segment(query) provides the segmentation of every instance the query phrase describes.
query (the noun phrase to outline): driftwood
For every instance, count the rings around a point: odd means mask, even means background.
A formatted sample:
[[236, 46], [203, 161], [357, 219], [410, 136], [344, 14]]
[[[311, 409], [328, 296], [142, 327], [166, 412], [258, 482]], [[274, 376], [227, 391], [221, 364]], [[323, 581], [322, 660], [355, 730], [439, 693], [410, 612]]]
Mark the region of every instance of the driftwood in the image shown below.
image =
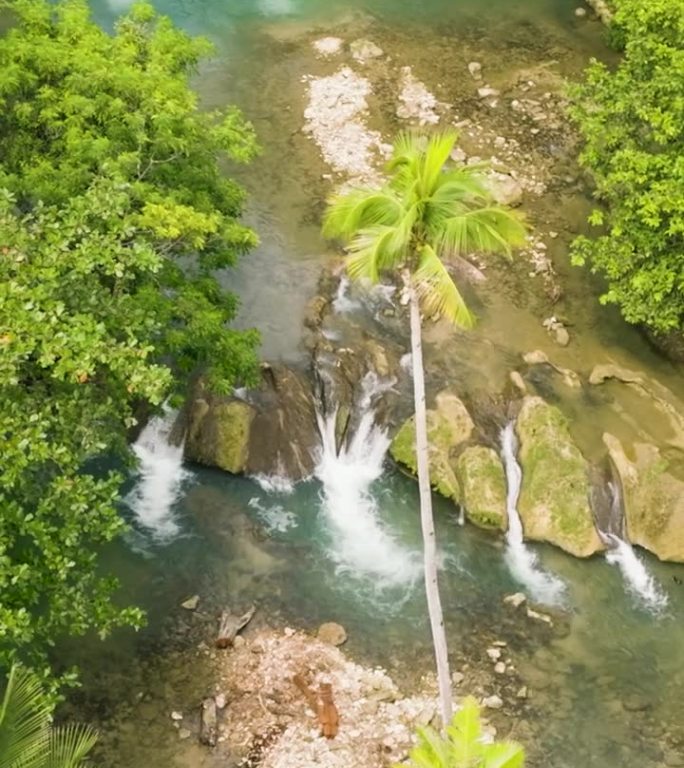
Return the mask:
[[216, 703], [214, 698], [207, 698], [202, 703], [201, 708], [200, 737], [200, 742], [208, 746], [212, 747], [216, 746], [218, 734], [217, 715], [217, 710]]
[[217, 648], [227, 648], [233, 646], [235, 638], [240, 630], [246, 626], [252, 618], [256, 610], [253, 605], [246, 613], [239, 617], [231, 613], [229, 609], [223, 611], [220, 618], [219, 625], [218, 636], [215, 643]]
[[331, 684], [327, 683], [321, 683], [318, 692], [315, 692], [310, 689], [302, 675], [296, 674], [293, 678], [293, 682], [305, 696], [309, 705], [318, 719], [321, 733], [325, 738], [332, 739], [338, 734], [339, 728], [339, 714], [334, 703]]

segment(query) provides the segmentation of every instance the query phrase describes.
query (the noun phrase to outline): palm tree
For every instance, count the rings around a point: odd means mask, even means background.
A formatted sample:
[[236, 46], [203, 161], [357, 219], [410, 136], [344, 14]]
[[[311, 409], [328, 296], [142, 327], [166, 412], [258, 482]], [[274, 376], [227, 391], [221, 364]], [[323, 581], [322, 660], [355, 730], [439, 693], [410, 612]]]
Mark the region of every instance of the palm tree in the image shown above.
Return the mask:
[[444, 727], [451, 721], [452, 703], [446, 640], [437, 576], [436, 547], [430, 488], [424, 378], [421, 339], [421, 312], [430, 317], [440, 315], [461, 328], [472, 328], [474, 319], [441, 259], [478, 251], [498, 252], [509, 255], [511, 247], [524, 243], [525, 229], [519, 216], [494, 203], [483, 182], [482, 169], [474, 166], [452, 167], [445, 166], [458, 138], [454, 131], [444, 131], [427, 138], [407, 133], [397, 139], [388, 168], [389, 179], [381, 189], [356, 189], [331, 199], [325, 215], [323, 232], [326, 237], [342, 239], [348, 254], [346, 265], [350, 278], [378, 282], [383, 274], [400, 273], [409, 302], [415, 409], [416, 449], [424, 555], [425, 583], [439, 685], [442, 722]]
[[0, 768], [76, 768], [81, 765], [97, 739], [97, 733], [90, 728], [74, 725], [56, 728], [51, 725], [51, 706], [38, 678], [33, 672], [13, 665], [9, 673], [5, 690], [0, 703]]
[[523, 768], [525, 755], [523, 748], [517, 743], [509, 741], [484, 743], [479, 708], [473, 697], [468, 697], [447, 728], [445, 737], [440, 736], [428, 727], [418, 729], [418, 743], [410, 753], [409, 763], [394, 768], [434, 768]]

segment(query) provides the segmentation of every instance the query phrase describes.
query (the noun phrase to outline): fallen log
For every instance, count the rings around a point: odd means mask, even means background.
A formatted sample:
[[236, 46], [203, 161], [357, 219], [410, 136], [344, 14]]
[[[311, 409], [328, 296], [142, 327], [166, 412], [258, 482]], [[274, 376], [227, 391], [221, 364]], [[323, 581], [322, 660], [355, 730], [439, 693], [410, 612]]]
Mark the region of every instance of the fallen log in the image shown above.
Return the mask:
[[335, 738], [339, 731], [339, 714], [333, 700], [332, 685], [328, 683], [321, 683], [318, 692], [314, 693], [309, 687], [301, 674], [295, 674], [293, 678], [293, 682], [305, 696], [310, 707], [318, 719], [321, 735], [329, 739]]
[[236, 637], [239, 631], [245, 627], [251, 620], [256, 609], [253, 605], [246, 613], [241, 616], [234, 615], [229, 609], [223, 611], [220, 618], [218, 634], [215, 645], [218, 648], [224, 649], [233, 646]]

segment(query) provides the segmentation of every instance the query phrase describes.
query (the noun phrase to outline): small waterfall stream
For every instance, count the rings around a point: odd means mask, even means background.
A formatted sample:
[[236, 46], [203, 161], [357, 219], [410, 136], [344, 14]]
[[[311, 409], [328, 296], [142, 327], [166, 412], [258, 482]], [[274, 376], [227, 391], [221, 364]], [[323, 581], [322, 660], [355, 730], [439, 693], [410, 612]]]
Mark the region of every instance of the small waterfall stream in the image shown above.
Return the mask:
[[601, 532], [601, 536], [610, 548], [606, 553], [606, 561], [613, 565], [617, 565], [621, 572], [628, 590], [643, 606], [656, 613], [661, 611], [668, 605], [668, 599], [633, 548], [627, 539], [624, 529], [624, 519], [621, 489], [618, 482], [610, 481], [607, 487], [610, 500], [611, 512], [610, 516], [611, 530], [607, 532]]
[[543, 571], [539, 566], [536, 554], [525, 545], [523, 538], [523, 529], [517, 507], [522, 481], [522, 470], [516, 458], [517, 444], [513, 422], [509, 422], [501, 432], [502, 452], [507, 484], [507, 503], [508, 525], [506, 543], [505, 559], [514, 578], [530, 591], [533, 597], [541, 602], [553, 604], [560, 602], [565, 590], [565, 585], [560, 579]]
[[322, 513], [325, 517], [332, 537], [332, 555], [340, 571], [375, 576], [380, 587], [412, 584], [421, 573], [421, 562], [418, 554], [401, 545], [383, 525], [379, 518], [377, 502], [372, 491], [372, 484], [382, 476], [385, 456], [390, 443], [386, 430], [377, 424], [373, 403], [375, 398], [393, 384], [368, 373], [362, 383], [363, 392], [360, 399], [358, 424], [352, 436], [338, 449], [335, 430], [337, 410], [325, 415], [318, 414], [318, 423], [321, 436], [321, 448], [315, 474], [322, 484]]
[[138, 478], [135, 486], [125, 499], [134, 514], [139, 525], [159, 541], [168, 541], [179, 533], [179, 527], [174, 517], [173, 507], [180, 495], [182, 484], [191, 474], [183, 468], [183, 445], [174, 445], [169, 442], [169, 436], [177, 415], [175, 411], [166, 407], [162, 415], [153, 417], [145, 427], [132, 447], [138, 461]]

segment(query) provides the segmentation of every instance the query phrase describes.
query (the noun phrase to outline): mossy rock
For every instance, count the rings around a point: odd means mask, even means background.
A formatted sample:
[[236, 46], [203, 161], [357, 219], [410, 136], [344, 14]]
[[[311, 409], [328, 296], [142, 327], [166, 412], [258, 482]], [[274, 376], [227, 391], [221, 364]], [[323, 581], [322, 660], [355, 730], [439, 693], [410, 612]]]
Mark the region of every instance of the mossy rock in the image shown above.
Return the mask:
[[595, 527], [589, 501], [590, 490], [587, 463], [570, 435], [567, 421], [561, 412], [538, 397], [526, 397], [517, 420], [517, 430], [520, 441], [519, 460], [524, 474], [518, 508], [526, 538], [551, 543], [578, 557], [588, 557], [604, 548]]
[[493, 449], [482, 446], [472, 446], [463, 451], [457, 461], [456, 468], [461, 490], [461, 498], [467, 518], [481, 528], [507, 530], [507, 511], [506, 502], [507, 492], [505, 474], [500, 458]]
[[635, 459], [631, 462], [618, 439], [611, 434], [604, 434], [603, 439], [620, 478], [623, 494], [627, 532], [630, 541], [651, 551], [661, 560], [684, 562], [684, 481], [675, 475], [666, 459], [662, 456], [658, 448], [652, 445], [640, 443], [634, 446]]
[[[427, 426], [429, 446], [429, 467], [431, 484], [438, 493], [459, 503], [460, 499], [460, 487], [451, 459], [452, 450], [471, 436], [474, 425], [462, 401], [451, 392], [443, 392], [436, 396], [435, 408], [427, 411]], [[391, 443], [390, 452], [393, 458], [415, 475], [417, 471], [415, 444], [415, 417], [410, 417], [402, 426]]]
[[248, 404], [238, 399], [215, 403], [211, 406], [202, 398], [198, 398], [193, 404], [190, 414], [188, 432], [185, 451], [188, 458], [203, 464], [217, 467], [235, 474], [244, 472], [248, 458], [248, 449], [252, 422], [255, 415], [254, 409]]

